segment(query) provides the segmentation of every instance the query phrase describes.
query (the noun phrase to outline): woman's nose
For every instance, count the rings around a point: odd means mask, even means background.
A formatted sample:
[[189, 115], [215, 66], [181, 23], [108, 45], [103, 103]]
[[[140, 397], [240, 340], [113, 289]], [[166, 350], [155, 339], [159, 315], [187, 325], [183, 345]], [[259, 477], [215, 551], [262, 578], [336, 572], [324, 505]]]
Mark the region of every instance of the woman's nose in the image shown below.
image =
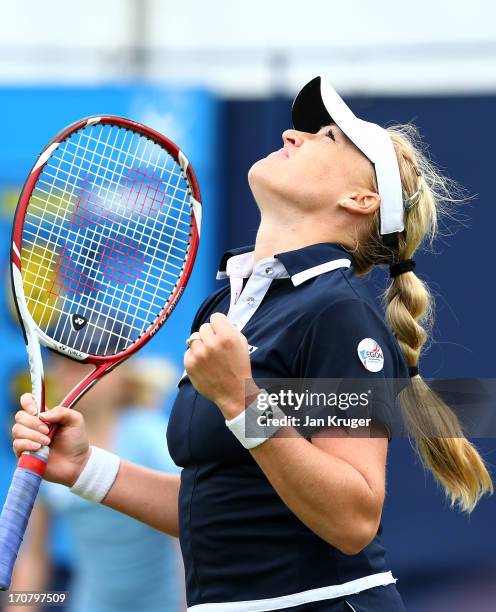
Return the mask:
[[294, 129], [288, 129], [283, 132], [282, 136], [284, 145], [290, 145], [300, 147], [303, 143], [303, 138], [301, 135], [301, 133]]

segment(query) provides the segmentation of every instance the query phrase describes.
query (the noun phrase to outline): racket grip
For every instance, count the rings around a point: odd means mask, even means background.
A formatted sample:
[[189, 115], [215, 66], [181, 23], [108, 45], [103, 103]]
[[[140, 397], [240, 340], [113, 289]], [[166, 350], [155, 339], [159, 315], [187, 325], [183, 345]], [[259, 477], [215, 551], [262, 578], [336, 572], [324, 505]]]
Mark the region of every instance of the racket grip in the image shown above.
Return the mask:
[[[42, 481], [42, 475], [30, 469], [18, 466], [15, 471], [0, 518], [0, 590], [7, 590], [10, 586], [14, 565], [27, 527], [28, 521]], [[32, 455], [27, 455], [32, 461], [39, 458]], [[40, 464], [45, 463], [40, 460]]]

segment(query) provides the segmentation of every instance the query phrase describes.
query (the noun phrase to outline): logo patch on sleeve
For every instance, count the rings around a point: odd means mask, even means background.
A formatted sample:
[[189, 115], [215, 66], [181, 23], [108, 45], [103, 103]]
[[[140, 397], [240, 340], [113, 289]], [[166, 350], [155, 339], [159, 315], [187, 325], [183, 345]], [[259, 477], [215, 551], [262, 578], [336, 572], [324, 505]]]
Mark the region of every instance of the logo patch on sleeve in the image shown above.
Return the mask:
[[379, 344], [373, 338], [364, 338], [359, 342], [357, 349], [358, 355], [365, 369], [372, 372], [378, 372], [382, 370], [384, 365], [384, 357], [383, 352]]

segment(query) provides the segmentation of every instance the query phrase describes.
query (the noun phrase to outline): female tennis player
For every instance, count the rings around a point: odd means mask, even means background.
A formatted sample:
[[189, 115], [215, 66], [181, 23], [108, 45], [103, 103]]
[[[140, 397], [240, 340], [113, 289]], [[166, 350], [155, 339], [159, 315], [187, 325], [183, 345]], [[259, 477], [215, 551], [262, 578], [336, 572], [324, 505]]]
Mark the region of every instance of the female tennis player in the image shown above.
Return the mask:
[[[180, 478], [135, 465], [88, 444], [82, 414], [58, 406], [37, 418], [31, 395], [23, 396], [13, 432], [16, 455], [42, 444], [43, 423], [59, 423], [60, 430], [52, 445], [45, 478], [70, 486], [72, 491], [179, 537], [185, 565], [188, 608], [191, 612], [257, 612], [273, 610], [317, 611], [398, 612], [404, 608], [380, 540], [388, 435], [380, 421], [367, 424], [365, 434], [356, 436], [348, 427], [335, 428], [330, 436], [325, 428], [307, 437], [290, 428], [257, 421], [249, 436], [245, 426], [264, 392], [255, 385], [257, 379], [407, 379], [400, 396], [402, 411], [422, 457], [453, 503], [470, 512], [483, 494], [492, 491], [492, 481], [478, 452], [464, 437], [454, 414], [429, 388], [418, 372], [419, 355], [428, 335], [431, 302], [427, 286], [415, 275], [412, 257], [421, 243], [435, 236], [438, 214], [449, 196], [444, 179], [416, 146], [412, 127], [383, 128], [357, 118], [325, 79], [318, 77], [304, 87], [293, 104], [293, 128], [283, 133], [283, 148], [256, 163], [249, 172], [249, 182], [262, 216], [255, 246], [226, 253], [218, 274], [230, 283], [207, 298], [196, 315], [184, 360], [185, 370], [166, 434], [172, 458], [183, 468]], [[389, 266], [391, 282], [385, 298], [386, 323], [365, 290], [361, 276], [381, 263]], [[265, 417], [281, 414], [281, 406], [273, 402]]]

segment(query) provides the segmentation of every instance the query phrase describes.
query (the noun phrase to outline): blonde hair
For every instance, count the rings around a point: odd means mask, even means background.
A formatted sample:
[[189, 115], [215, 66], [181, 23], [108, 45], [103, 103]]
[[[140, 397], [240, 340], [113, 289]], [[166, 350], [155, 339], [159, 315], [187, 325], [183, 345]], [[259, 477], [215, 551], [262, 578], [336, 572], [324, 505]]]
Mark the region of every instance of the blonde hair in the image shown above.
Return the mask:
[[[457, 416], [417, 373], [399, 395], [402, 414], [409, 435], [414, 439], [416, 448], [423, 462], [442, 486], [453, 507], [456, 503], [463, 511], [471, 512], [483, 494], [493, 493], [493, 483], [483, 460], [475, 448], [465, 437]], [[354, 251], [355, 271], [364, 275], [375, 264], [390, 264], [411, 258], [421, 245], [431, 244], [438, 231], [439, 217], [449, 213], [449, 205], [460, 201], [455, 183], [442, 174], [424, 152], [418, 131], [413, 125], [392, 125], [387, 129], [393, 142], [399, 165], [405, 201], [414, 196], [411, 208], [405, 210], [405, 230], [399, 235], [398, 252], [386, 247], [381, 241], [379, 211], [374, 215], [369, 236], [358, 240]], [[433, 299], [426, 284], [412, 271], [394, 277], [383, 296], [387, 322], [394, 334], [409, 366], [417, 367], [422, 349], [428, 338], [433, 322]]]

